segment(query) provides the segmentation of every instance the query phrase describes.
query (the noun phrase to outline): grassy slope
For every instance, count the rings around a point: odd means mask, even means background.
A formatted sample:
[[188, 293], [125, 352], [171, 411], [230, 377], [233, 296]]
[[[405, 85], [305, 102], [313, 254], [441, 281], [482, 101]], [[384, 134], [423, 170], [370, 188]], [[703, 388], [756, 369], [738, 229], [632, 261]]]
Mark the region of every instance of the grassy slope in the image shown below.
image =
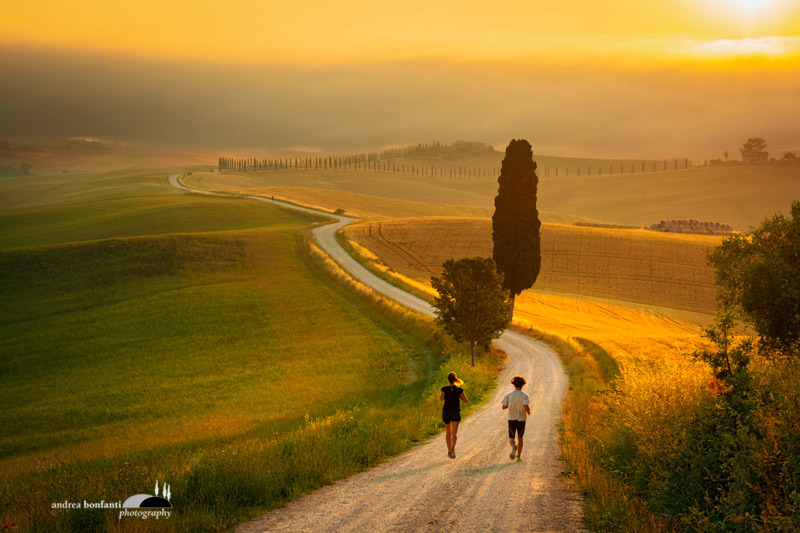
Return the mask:
[[[0, 420], [5, 430], [0, 441], [0, 461], [6, 486], [13, 481], [18, 499], [40, 504], [15, 511], [16, 502], [2, 502], [5, 521], [34, 524], [54, 530], [90, 526], [81, 520], [104, 520], [103, 515], [72, 513], [54, 524], [43, 504], [68, 498], [124, 499], [168, 475], [189, 501], [193, 497], [203, 504], [172, 527], [195, 529], [202, 520], [212, 520], [212, 529], [228, 527], [251, 506], [269, 507], [401, 449], [436, 428], [435, 403], [422, 414], [417, 405], [425, 395], [443, 347], [424, 339], [423, 327], [402, 332], [393, 314], [375, 309], [326, 278], [300, 248], [294, 234], [311, 220], [260, 204], [250, 211], [247, 202], [178, 194], [120, 197], [118, 184], [112, 196], [3, 213], [6, 245], [20, 246], [27, 239], [49, 242], [111, 237], [106, 240], [23, 247], [0, 252], [2, 358], [0, 366], [7, 402]], [[373, 421], [358, 430], [385, 434], [377, 443], [345, 438], [342, 464], [298, 466], [285, 472], [286, 478], [258, 478], [258, 483], [278, 486], [278, 493], [253, 489], [252, 501], [218, 491], [219, 504], [201, 501], [207, 475], [226, 476], [230, 470], [220, 458], [227, 445], [242, 446], [251, 477], [266, 474], [264, 446], [280, 448], [287, 437], [302, 444], [307, 426], [334, 417], [324, 426], [332, 430], [348, 422], [335, 413], [349, 410], [362, 405], [355, 417]], [[376, 420], [378, 406], [396, 410], [385, 420], [399, 420], [394, 434], [382, 427], [383, 418]], [[246, 230], [152, 236], [169, 228], [182, 232], [252, 227]], [[73, 182], [64, 198], [97, 180], [92, 175], [83, 183]], [[407, 386], [409, 363], [424, 379]], [[484, 378], [490, 384], [493, 370], [487, 367]], [[148, 177], [139, 182], [149, 188]]]
[[[30, 435], [19, 428], [11, 432], [19, 449], [66, 450], [57, 444], [71, 441], [76, 451], [94, 453], [81, 434], [91, 435], [97, 420], [108, 420], [138, 440], [111, 438], [115, 448], [171, 439], [176, 435], [195, 437], [169, 425], [165, 435], [147, 429], [163, 415], [179, 420], [183, 427], [189, 418], [202, 419], [208, 415], [195, 401], [223, 411], [245, 402], [250, 406], [263, 402], [263, 386], [287, 387], [295, 376], [282, 370], [286, 360], [298, 360], [312, 379], [329, 372], [321, 383], [340, 382], [341, 398], [362, 388], [339, 375], [362, 365], [372, 352], [390, 355], [401, 371], [408, 357], [396, 346], [384, 346], [378, 329], [318, 283], [307, 269], [298, 269], [292, 232], [308, 224], [308, 218], [263, 206], [248, 220], [240, 202], [208, 200], [180, 196], [152, 199], [157, 211], [169, 204], [176, 209], [153, 220], [155, 230], [165, 223], [181, 229], [196, 228], [204, 206], [226, 220], [237, 219], [270, 228], [236, 232], [132, 238], [16, 249], [2, 253], [3, 375], [11, 379], [11, 405], [4, 414], [25, 425]], [[277, 397], [243, 419], [225, 424], [225, 431], [239, 431], [267, 415], [279, 419], [294, 408], [276, 407]], [[126, 200], [113, 200], [104, 233], [146, 231], [147, 221], [133, 217], [140, 225], [116, 224], [117, 210]], [[323, 367], [314, 369], [316, 352], [339, 353], [342, 361], [319, 360]], [[162, 403], [155, 420], [146, 407], [155, 390]], [[325, 341], [316, 347], [293, 339], [295, 334], [315, 339], [318, 332]], [[142, 198], [130, 198], [126, 204], [133, 212], [140, 207]], [[98, 449], [105, 447], [113, 431], [99, 439]], [[28, 437], [48, 443], [33, 446]], [[44, 420], [62, 421], [48, 428]], [[258, 380], [242, 388], [255, 375]], [[63, 438], [65, 430], [75, 438]], [[6, 428], [15, 425], [4, 419]], [[164, 374], [177, 378], [173, 383]]]
[[106, 196], [60, 203], [55, 209], [50, 205], [39, 206], [13, 210], [0, 211], [0, 228], [9, 230], [0, 233], [0, 248], [9, 248], [142, 235], [156, 235], [174, 233], [178, 230], [185, 233], [242, 229], [268, 225], [275, 229], [291, 226], [297, 227], [297, 218], [285, 215], [252, 202], [236, 199], [218, 199], [214, 201], [190, 195], [115, 194]]
[[40, 175], [5, 178], [0, 179], [0, 210], [16, 209], [119, 194], [148, 194], [159, 193], [174, 194], [174, 188], [170, 187], [166, 180], [167, 172], [139, 173], [122, 170], [103, 173], [85, 173]]

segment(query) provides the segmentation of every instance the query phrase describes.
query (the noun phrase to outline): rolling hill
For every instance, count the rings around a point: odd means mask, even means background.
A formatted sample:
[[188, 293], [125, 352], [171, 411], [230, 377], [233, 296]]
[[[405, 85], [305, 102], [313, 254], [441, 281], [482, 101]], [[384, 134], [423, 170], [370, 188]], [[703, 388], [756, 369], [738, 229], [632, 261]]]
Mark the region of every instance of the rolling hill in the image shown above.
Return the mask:
[[[444, 357], [462, 354], [453, 346], [431, 340], [426, 328], [346, 289], [331, 278], [309, 254], [298, 233], [320, 219], [241, 199], [198, 196], [174, 191], [163, 174], [157, 187], [148, 176], [82, 177], [51, 178], [36, 206], [0, 210], [0, 334], [3, 338], [0, 371], [4, 384], [5, 408], [0, 415], [0, 484], [14, 486], [13, 497], [0, 501], [0, 517], [27, 530], [117, 530], [117, 515], [103, 512], [53, 513], [49, 503], [66, 499], [120, 501], [165, 478], [191, 506], [183, 506], [165, 530], [188, 531], [229, 528], [254, 510], [277, 507], [291, 498], [371, 465], [436, 431], [438, 418], [429, 388]], [[480, 379], [465, 369], [476, 388], [482, 378], [486, 389], [494, 382], [495, 368], [488, 364]], [[143, 523], [136, 531], [161, 531], [165, 528]], [[17, 182], [18, 199], [33, 197]], [[98, 181], [114, 186], [94, 189]]]
[[[572, 223], [576, 221], [600, 221], [625, 225], [648, 226], [661, 220], [692, 219], [729, 224], [739, 231], [760, 223], [768, 213], [787, 212], [792, 200], [800, 196], [800, 165], [777, 165], [740, 165], [692, 168], [678, 171], [594, 175], [540, 176], [538, 205], [543, 221], [557, 223]], [[390, 216], [490, 216], [497, 191], [497, 176], [470, 178], [413, 175], [370, 170], [301, 170], [288, 169], [256, 172], [194, 173], [186, 182], [198, 189], [247, 192], [251, 194], [277, 195], [299, 202], [307, 201], [311, 191], [320, 201], [365, 217]], [[413, 206], [393, 202], [413, 202]], [[348, 196], [352, 193], [362, 195], [357, 198]]]

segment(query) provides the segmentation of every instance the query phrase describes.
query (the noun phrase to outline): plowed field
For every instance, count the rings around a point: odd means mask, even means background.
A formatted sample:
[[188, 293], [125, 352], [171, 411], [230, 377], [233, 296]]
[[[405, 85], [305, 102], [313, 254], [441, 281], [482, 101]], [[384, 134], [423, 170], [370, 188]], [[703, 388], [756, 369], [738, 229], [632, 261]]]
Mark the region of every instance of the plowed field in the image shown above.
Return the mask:
[[[716, 308], [712, 269], [706, 264], [706, 252], [721, 241], [720, 237], [659, 234], [642, 230], [627, 230], [581, 227], [544, 224], [541, 232], [542, 268], [533, 290], [615, 300], [709, 314], [713, 314]], [[491, 220], [458, 218], [417, 218], [367, 222], [350, 225], [345, 231], [348, 237], [377, 254], [383, 261], [402, 274], [416, 280], [427, 280], [431, 275], [439, 274], [443, 262], [450, 258], [490, 256], [492, 251]]]

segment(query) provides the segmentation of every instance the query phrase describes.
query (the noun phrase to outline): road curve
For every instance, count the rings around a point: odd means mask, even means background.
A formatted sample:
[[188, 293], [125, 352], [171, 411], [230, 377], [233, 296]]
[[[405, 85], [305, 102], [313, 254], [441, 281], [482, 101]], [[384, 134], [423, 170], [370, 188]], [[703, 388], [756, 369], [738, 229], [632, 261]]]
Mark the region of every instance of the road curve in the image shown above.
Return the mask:
[[[500, 375], [498, 388], [488, 404], [464, 420], [460, 426], [456, 460], [447, 459], [443, 433], [381, 465], [316, 491], [254, 520], [241, 524], [236, 530], [243, 533], [274, 531], [574, 531], [582, 529], [583, 504], [561, 479], [560, 447], [556, 426], [568, 381], [558, 358], [547, 345], [507, 330], [495, 343], [509, 355], [508, 363]], [[432, 316], [434, 311], [428, 303], [407, 293], [372, 274], [350, 256], [335, 240], [336, 231], [356, 219], [327, 214], [338, 222], [314, 229], [313, 234], [317, 244], [353, 276], [376, 290], [416, 311]], [[499, 407], [502, 397], [512, 388], [508, 381], [515, 375], [523, 375], [528, 381], [525, 390], [531, 398], [531, 415], [528, 419], [522, 463], [509, 461], [506, 417]], [[301, 211], [319, 213], [312, 210], [262, 197], [247, 197]], [[178, 181], [179, 174], [168, 178], [173, 186], [193, 192]]]

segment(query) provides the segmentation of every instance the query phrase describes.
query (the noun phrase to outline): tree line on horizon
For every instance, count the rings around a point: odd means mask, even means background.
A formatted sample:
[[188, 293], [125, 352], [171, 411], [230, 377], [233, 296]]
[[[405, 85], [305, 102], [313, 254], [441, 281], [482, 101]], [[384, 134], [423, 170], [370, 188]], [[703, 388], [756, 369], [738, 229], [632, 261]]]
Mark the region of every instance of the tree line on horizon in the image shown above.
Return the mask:
[[487, 177], [496, 175], [499, 169], [495, 168], [490, 169], [478, 167], [461, 166], [444, 168], [433, 165], [409, 164], [392, 160], [387, 160], [374, 158], [375, 154], [355, 154], [357, 155], [339, 156], [288, 158], [269, 158], [263, 159], [218, 157], [218, 170], [233, 170], [245, 172], [253, 171], [282, 170], [355, 170], [376, 171], [425, 176], [450, 177]]
[[[426, 152], [450, 148], [461, 145], [474, 148], [495, 149], [482, 143], [469, 143], [458, 141], [449, 147], [438, 142], [385, 150], [381, 152], [332, 156], [264, 158], [250, 158], [218, 157], [218, 170], [233, 170], [242, 172], [280, 170], [363, 170], [436, 177], [465, 178], [496, 177], [500, 174], [501, 168], [472, 167], [464, 165], [412, 164], [397, 159], [422, 155]], [[566, 165], [564, 167], [545, 165], [541, 168], [543, 177], [573, 176], [656, 172], [663, 171], [688, 169], [693, 165], [687, 157], [659, 160], [645, 160], [604, 164]]]

